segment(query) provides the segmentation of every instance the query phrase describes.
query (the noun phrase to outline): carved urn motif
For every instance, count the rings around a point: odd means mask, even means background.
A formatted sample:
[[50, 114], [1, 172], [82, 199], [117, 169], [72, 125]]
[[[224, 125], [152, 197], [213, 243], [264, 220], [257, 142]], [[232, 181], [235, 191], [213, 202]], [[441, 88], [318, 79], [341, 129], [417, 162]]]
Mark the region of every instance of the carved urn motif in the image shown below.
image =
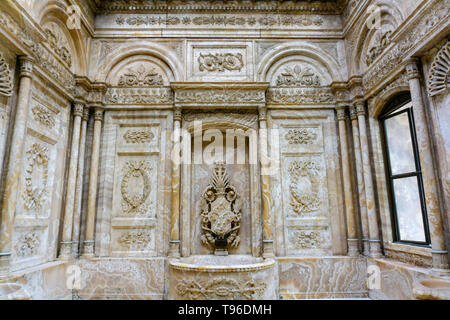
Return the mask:
[[238, 235], [240, 227], [242, 201], [235, 188], [230, 183], [230, 178], [223, 163], [218, 163], [215, 167], [209, 184], [202, 194], [201, 208], [202, 228], [203, 234], [201, 238], [203, 244], [215, 249], [215, 255], [228, 255], [228, 247], [237, 247], [241, 241]]

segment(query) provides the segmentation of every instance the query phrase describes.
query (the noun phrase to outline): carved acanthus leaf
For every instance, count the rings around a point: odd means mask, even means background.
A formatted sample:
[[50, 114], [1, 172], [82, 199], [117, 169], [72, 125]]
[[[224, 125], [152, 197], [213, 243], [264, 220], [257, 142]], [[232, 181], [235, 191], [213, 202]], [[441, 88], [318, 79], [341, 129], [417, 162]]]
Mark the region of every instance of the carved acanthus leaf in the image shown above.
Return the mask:
[[279, 86], [298, 86], [317, 87], [321, 87], [321, 82], [320, 78], [310, 67], [304, 66], [296, 65], [293, 67], [286, 67], [277, 78], [276, 85]]
[[163, 78], [154, 68], [146, 69], [144, 65], [140, 64], [136, 69], [130, 68], [122, 75], [120, 76], [119, 80], [118, 85], [124, 87], [140, 87], [159, 86], [163, 86]]
[[300, 128], [296, 129], [290, 129], [286, 135], [285, 137], [289, 144], [312, 144], [317, 138], [317, 134], [314, 129], [310, 128]]
[[45, 108], [39, 105], [35, 105], [32, 109], [32, 111], [34, 119], [43, 125], [51, 129], [55, 126], [55, 120], [53, 116], [50, 111], [49, 111]]
[[223, 72], [227, 70], [231, 71], [236, 70], [240, 71], [244, 65], [243, 58], [241, 53], [233, 54], [235, 53], [226, 53], [220, 54], [222, 53], [210, 54], [212, 53], [204, 54], [200, 53], [198, 58], [199, 66], [199, 71], [217, 72]]
[[50, 23], [50, 24], [46, 26], [45, 31], [47, 35], [47, 40], [50, 46], [61, 59], [71, 68], [72, 62], [72, 58], [67, 41], [58, 26], [54, 23]]
[[147, 143], [151, 141], [154, 137], [154, 134], [149, 130], [127, 130], [123, 137], [126, 142], [130, 144], [138, 144]]

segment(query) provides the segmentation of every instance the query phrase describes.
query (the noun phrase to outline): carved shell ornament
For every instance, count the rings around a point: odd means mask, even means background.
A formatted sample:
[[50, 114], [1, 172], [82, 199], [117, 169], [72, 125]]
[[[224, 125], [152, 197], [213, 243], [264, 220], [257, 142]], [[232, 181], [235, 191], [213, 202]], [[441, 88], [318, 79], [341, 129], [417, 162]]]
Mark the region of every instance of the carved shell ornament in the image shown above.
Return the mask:
[[13, 84], [12, 81], [11, 71], [9, 66], [5, 59], [4, 60], [3, 55], [0, 51], [0, 95], [6, 96], [8, 97], [12, 95]]
[[223, 163], [217, 163], [215, 167], [209, 184], [202, 194], [201, 207], [202, 229], [203, 233], [201, 240], [203, 244], [212, 247], [216, 249], [216, 254], [220, 254], [219, 252], [226, 254], [228, 247], [237, 247], [241, 241], [238, 235], [240, 229], [242, 201], [235, 188], [230, 183], [230, 178]]
[[428, 85], [428, 91], [430, 96], [434, 96], [439, 94], [445, 91], [449, 88], [450, 68], [450, 40], [448, 40], [444, 46], [437, 54], [431, 66]]

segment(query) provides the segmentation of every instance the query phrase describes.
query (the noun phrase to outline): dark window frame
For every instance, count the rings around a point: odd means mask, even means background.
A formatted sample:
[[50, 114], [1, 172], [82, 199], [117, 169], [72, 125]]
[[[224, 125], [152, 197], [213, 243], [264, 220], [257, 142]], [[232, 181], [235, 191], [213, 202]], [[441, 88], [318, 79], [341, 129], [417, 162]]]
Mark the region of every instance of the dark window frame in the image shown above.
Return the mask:
[[[399, 110], [407, 104], [411, 102], [411, 97], [409, 92], [402, 92], [387, 103], [379, 117], [379, 121], [381, 126], [383, 151], [386, 169], [386, 174], [388, 194], [391, 212], [391, 217], [393, 233], [393, 241], [399, 243], [430, 247], [431, 241], [425, 197], [418, 145], [413, 112], [413, 106], [407, 109]], [[408, 177], [416, 177], [421, 206], [422, 215], [425, 240], [424, 242], [411, 240], [402, 240], [400, 237], [397, 209], [394, 191], [394, 180]], [[416, 171], [402, 173], [393, 175], [391, 165], [385, 120], [395, 117], [406, 112], [408, 117], [411, 139], [413, 149], [415, 166]]]

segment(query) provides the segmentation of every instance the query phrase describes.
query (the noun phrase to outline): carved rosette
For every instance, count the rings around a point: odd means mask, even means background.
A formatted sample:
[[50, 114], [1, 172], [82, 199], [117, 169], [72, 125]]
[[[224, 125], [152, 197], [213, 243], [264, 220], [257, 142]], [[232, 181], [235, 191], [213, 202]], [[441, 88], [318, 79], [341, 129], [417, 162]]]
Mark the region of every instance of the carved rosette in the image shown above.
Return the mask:
[[12, 95], [13, 85], [12, 80], [12, 76], [9, 64], [6, 61], [3, 57], [3, 55], [0, 51], [0, 95], [6, 96], [8, 97]]
[[314, 143], [314, 142], [317, 138], [317, 134], [314, 129], [308, 128], [300, 128], [296, 129], [290, 129], [286, 135], [285, 136], [286, 140], [291, 144], [307, 144], [309, 145]]
[[26, 257], [35, 255], [38, 253], [40, 242], [39, 236], [37, 232], [28, 232], [23, 234], [22, 234], [17, 243], [15, 246], [15, 248], [17, 256], [22, 257]]
[[198, 59], [199, 67], [199, 71], [216, 72], [224, 72], [225, 70], [232, 71], [236, 70], [240, 71], [244, 66], [243, 58], [241, 53], [233, 54], [235, 53], [230, 53], [218, 54], [220, 53], [213, 54], [209, 53], [205, 54], [200, 53]]
[[190, 300], [205, 299], [245, 299], [249, 300], [256, 299], [260, 299], [266, 289], [267, 285], [261, 282], [250, 280], [245, 282], [232, 279], [220, 278], [202, 282], [191, 280], [182, 280], [177, 284], [176, 288], [178, 295]]
[[298, 86], [317, 87], [321, 87], [321, 82], [320, 77], [308, 67], [304, 67], [297, 65], [293, 67], [286, 67], [277, 78], [276, 85], [279, 86]]
[[242, 201], [235, 188], [230, 183], [230, 178], [225, 167], [222, 163], [218, 163], [215, 167], [209, 184], [202, 194], [202, 198], [200, 207], [201, 213], [203, 235], [201, 236], [201, 240], [204, 245], [209, 246], [216, 249], [216, 253], [219, 251], [225, 251], [229, 247], [237, 247], [241, 241], [238, 235], [240, 229]]
[[[143, 214], [147, 213], [148, 207], [147, 200], [151, 191], [150, 178], [149, 173], [151, 169], [150, 163], [147, 161], [129, 161], [125, 164], [124, 171], [124, 175], [121, 183], [122, 203], [122, 209], [125, 214]], [[135, 185], [139, 179], [142, 181], [142, 189], [137, 190]]]
[[154, 137], [154, 134], [149, 130], [127, 130], [123, 137], [127, 144], [141, 144], [148, 143], [152, 141]]
[[119, 80], [118, 85], [122, 87], [140, 87], [159, 86], [163, 86], [163, 77], [152, 68], [147, 70], [144, 65], [140, 65], [135, 69], [130, 68], [124, 74], [120, 76]]
[[25, 172], [25, 188], [23, 196], [25, 203], [25, 208], [29, 210], [37, 210], [42, 208], [45, 201], [47, 193], [48, 169], [48, 162], [49, 160], [47, 148], [37, 143], [34, 143], [27, 152], [28, 157], [27, 162], [27, 166]]
[[314, 161], [309, 160], [305, 161], [294, 161], [289, 167], [288, 171], [291, 178], [291, 183], [289, 188], [290, 192], [290, 204], [294, 212], [298, 215], [303, 215], [303, 214], [316, 212], [320, 210], [321, 201], [319, 193], [319, 184], [318, 177], [319, 179], [320, 166]]
[[447, 40], [446, 44], [440, 50], [436, 55], [431, 66], [431, 68], [428, 80], [428, 92], [429, 96], [435, 96], [444, 92], [449, 88], [450, 68], [450, 40]]

